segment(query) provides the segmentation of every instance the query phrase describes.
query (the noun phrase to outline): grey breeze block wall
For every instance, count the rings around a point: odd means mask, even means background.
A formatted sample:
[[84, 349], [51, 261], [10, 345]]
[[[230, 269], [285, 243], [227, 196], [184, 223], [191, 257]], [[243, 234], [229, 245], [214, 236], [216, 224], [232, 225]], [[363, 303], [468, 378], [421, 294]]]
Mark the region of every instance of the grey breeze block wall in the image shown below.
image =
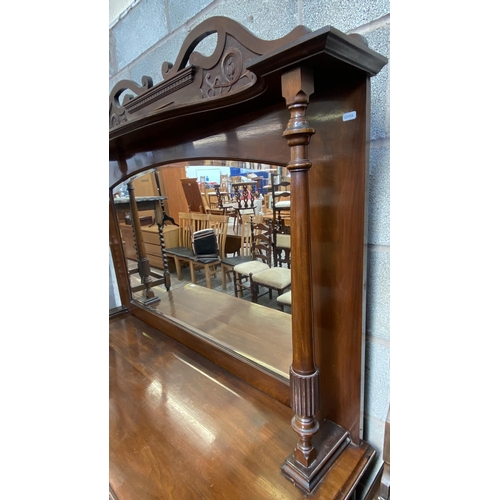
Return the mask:
[[[160, 69], [164, 61], [174, 62], [184, 39], [193, 28], [207, 18], [219, 15], [231, 17], [262, 39], [275, 39], [285, 35], [300, 23], [313, 30], [329, 25], [347, 33], [359, 33], [366, 38], [371, 48], [389, 58], [390, 5], [388, 0], [248, 0], [244, 3], [233, 0], [139, 0], [123, 13], [109, 29], [109, 90], [121, 79], [129, 79], [139, 83], [143, 75], [151, 76], [154, 84], [161, 82]], [[377, 466], [381, 463], [384, 429], [390, 398], [390, 322], [389, 298], [390, 292], [390, 247], [389, 146], [390, 142], [389, 115], [389, 63], [371, 82], [371, 118], [368, 239], [367, 314], [364, 438], [377, 450]], [[196, 49], [209, 55], [213, 47], [209, 36]]]

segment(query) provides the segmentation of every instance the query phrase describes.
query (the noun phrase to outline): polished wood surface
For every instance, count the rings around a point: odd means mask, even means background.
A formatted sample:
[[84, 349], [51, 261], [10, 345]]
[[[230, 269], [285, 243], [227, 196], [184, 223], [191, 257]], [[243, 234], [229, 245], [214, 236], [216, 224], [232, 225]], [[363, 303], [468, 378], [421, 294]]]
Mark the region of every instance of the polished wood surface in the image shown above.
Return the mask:
[[291, 315], [271, 308], [251, 303], [223, 293], [193, 284], [189, 284], [183, 287], [163, 293], [156, 292], [162, 300], [155, 308], [155, 310], [187, 325], [192, 329], [198, 330], [201, 335], [263, 366], [284, 379], [288, 379], [288, 371], [292, 357], [291, 326]]
[[[366, 113], [360, 109], [369, 86], [362, 74], [353, 84], [355, 90], [346, 82], [332, 83], [331, 88], [323, 92], [316, 90], [310, 99], [307, 115], [316, 132], [309, 146], [309, 155], [312, 165], [309, 176], [309, 185], [311, 209], [312, 285], [316, 363], [320, 371], [320, 400], [319, 418], [327, 418], [348, 429], [357, 443], [361, 437], [361, 402], [363, 390], [364, 300], [365, 268], [364, 211], [366, 155], [367, 151], [364, 141], [366, 137]], [[179, 143], [174, 146], [158, 143], [147, 153], [136, 152], [126, 162], [128, 172], [134, 172], [149, 161], [165, 163], [179, 157], [223, 157], [227, 158], [244, 157], [265, 163], [286, 165], [290, 152], [287, 144], [280, 134], [286, 129], [289, 116], [284, 102], [278, 106], [255, 110], [249, 115], [241, 115], [224, 123], [224, 128], [217, 121], [211, 124], [210, 130], [199, 129], [197, 133], [208, 135], [194, 152], [190, 135], [178, 138]], [[342, 113], [359, 108], [360, 121], [342, 122]], [[281, 131], [273, 135], [267, 134], [267, 130]], [[228, 140], [231, 136], [238, 137], [238, 141]], [[354, 206], [362, 200], [362, 207]], [[116, 169], [111, 161], [111, 171]]]
[[[360, 415], [363, 411], [364, 378], [366, 261], [367, 243], [365, 229], [367, 225], [366, 212], [368, 153], [367, 144], [369, 140], [367, 111], [369, 107], [369, 80], [361, 75], [355, 75], [337, 84], [334, 93], [316, 93], [308, 108], [308, 115], [311, 123], [317, 123], [320, 113], [338, 117], [330, 122], [330, 132], [318, 127], [309, 147], [309, 155], [313, 165], [309, 172], [310, 198], [311, 220], [320, 222], [311, 224], [312, 272], [314, 311], [314, 327], [316, 362], [320, 370], [320, 418], [328, 418], [349, 430], [354, 441], [358, 443], [362, 436]], [[356, 120], [343, 122], [342, 115], [351, 110], [358, 110]]]
[[310, 209], [308, 175], [312, 164], [308, 158], [308, 145], [315, 130], [311, 127], [306, 115], [306, 111], [310, 96], [314, 91], [314, 79], [312, 71], [307, 68], [299, 67], [282, 74], [282, 86], [283, 96], [290, 111], [290, 119], [283, 134], [290, 148], [290, 161], [287, 167], [291, 177], [291, 186], [294, 202], [291, 206], [291, 229], [293, 236], [291, 240], [291, 252], [294, 257], [294, 262], [291, 268], [292, 276], [292, 293], [297, 303], [303, 307], [295, 308], [292, 318], [293, 344], [293, 362], [290, 368], [290, 379], [292, 398], [292, 404], [295, 414], [292, 425], [299, 438], [294, 451], [294, 459], [305, 467], [310, 467], [319, 454], [313, 444], [312, 439], [319, 429], [319, 423], [316, 417], [319, 407], [319, 375], [314, 356], [311, 266]]
[[109, 443], [110, 488], [118, 500], [170, 500], [203, 498], [217, 500], [252, 499], [345, 499], [351, 494], [356, 482], [373, 457], [373, 452], [365, 445], [348, 447], [312, 495], [306, 496], [282, 475], [276, 466], [287, 454], [295, 442], [295, 435], [290, 426], [291, 409], [250, 386], [219, 367], [139, 320], [130, 316], [110, 320], [110, 361], [109, 388], [110, 414]]

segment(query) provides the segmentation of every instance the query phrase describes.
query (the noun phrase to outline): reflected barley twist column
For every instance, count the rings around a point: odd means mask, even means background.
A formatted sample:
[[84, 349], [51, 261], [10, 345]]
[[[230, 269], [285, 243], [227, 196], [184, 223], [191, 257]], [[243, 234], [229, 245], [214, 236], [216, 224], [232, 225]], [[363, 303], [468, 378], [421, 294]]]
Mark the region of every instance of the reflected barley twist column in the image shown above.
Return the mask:
[[164, 278], [164, 284], [167, 291], [171, 290], [170, 289], [171, 285], [170, 273], [168, 269], [168, 258], [166, 249], [163, 229], [164, 225], [164, 217], [165, 211], [161, 201], [157, 201], [155, 204], [155, 220], [157, 224], [159, 237], [160, 247], [162, 255], [163, 270]]
[[143, 294], [146, 299], [151, 299], [156, 297], [152, 289], [152, 279], [150, 275], [150, 268], [149, 261], [147, 257], [143, 238], [140, 223], [140, 219], [135, 195], [135, 191], [132, 182], [128, 182], [127, 186], [130, 202], [130, 213], [138, 260], [138, 268], [141, 281], [145, 286]]
[[312, 72], [305, 68], [298, 67], [282, 75], [282, 94], [290, 111], [290, 119], [282, 136], [287, 139], [290, 150], [291, 161], [287, 166], [291, 176], [291, 253], [293, 260], [292, 269], [292, 289], [293, 303], [299, 306], [294, 307], [292, 318], [293, 361], [290, 370], [290, 379], [292, 408], [295, 412], [291, 425], [300, 438], [293, 453], [295, 460], [305, 467], [310, 467], [316, 458], [317, 452], [311, 440], [320, 428], [315, 415], [319, 408], [319, 373], [314, 361], [313, 338], [313, 325], [311, 295], [311, 252], [308, 172], [312, 165], [307, 156], [307, 146], [315, 130], [311, 128], [306, 117], [306, 110], [310, 96], [314, 90], [314, 82]]

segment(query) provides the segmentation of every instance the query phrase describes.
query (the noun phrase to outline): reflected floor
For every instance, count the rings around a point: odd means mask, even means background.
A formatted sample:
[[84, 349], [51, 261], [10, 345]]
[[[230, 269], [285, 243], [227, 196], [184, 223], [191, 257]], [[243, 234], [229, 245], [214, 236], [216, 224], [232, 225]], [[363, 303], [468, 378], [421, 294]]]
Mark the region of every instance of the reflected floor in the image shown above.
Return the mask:
[[[213, 288], [209, 289], [204, 286], [205, 281], [204, 272], [197, 273], [197, 285], [191, 285], [189, 267], [183, 270], [182, 280], [178, 280], [176, 274], [171, 276], [171, 289], [168, 293], [163, 285], [153, 287], [153, 291], [160, 301], [151, 306], [156, 311], [175, 320], [179, 324], [248, 360], [269, 370], [285, 380], [289, 377], [288, 371], [292, 360], [291, 314], [279, 310], [276, 304], [276, 291], [270, 301], [268, 294], [259, 299], [259, 304], [252, 304], [249, 291], [243, 298], [235, 298], [233, 284], [228, 283], [226, 292], [221, 289], [220, 276], [212, 280]], [[139, 276], [135, 274], [131, 276], [132, 285], [140, 284]], [[142, 302], [144, 298], [141, 291], [134, 294], [136, 299]], [[135, 263], [131, 261], [131, 269], [135, 268]]]
[[[218, 270], [216, 277], [211, 276], [211, 289], [234, 297], [234, 285], [232, 281], [226, 280], [226, 290], [222, 290], [222, 282], [220, 270]], [[171, 273], [171, 291], [191, 283], [190, 271], [188, 266], [182, 269], [182, 280], [178, 280], [177, 273]], [[278, 292], [274, 291], [270, 300], [267, 292], [258, 299], [258, 304], [271, 308], [275, 310], [280, 310], [276, 301]], [[204, 270], [196, 270], [196, 284], [200, 286], [206, 287], [206, 280]], [[154, 295], [161, 297], [166, 291], [164, 285], [153, 287]], [[131, 276], [132, 287], [140, 284], [140, 279], [138, 273]], [[240, 299], [251, 303], [251, 296], [250, 291], [245, 291]], [[137, 263], [128, 259], [128, 264], [129, 270], [137, 268]], [[151, 267], [152, 271], [163, 276], [163, 270]], [[140, 300], [142, 299], [142, 292], [138, 292], [133, 295]], [[290, 308], [285, 306], [285, 312], [290, 314]], [[265, 289], [261, 289], [258, 293], [263, 293]]]

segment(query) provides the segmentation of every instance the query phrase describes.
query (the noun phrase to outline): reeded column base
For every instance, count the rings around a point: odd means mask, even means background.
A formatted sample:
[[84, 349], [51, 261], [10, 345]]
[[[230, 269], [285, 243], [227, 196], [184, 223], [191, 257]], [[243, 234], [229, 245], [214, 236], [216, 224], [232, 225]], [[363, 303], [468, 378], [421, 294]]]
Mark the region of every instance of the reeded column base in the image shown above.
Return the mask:
[[317, 452], [316, 458], [309, 467], [305, 467], [294, 458], [294, 453], [290, 454], [282, 465], [281, 470], [284, 476], [292, 482], [298, 487], [307, 493], [311, 493], [328, 471], [335, 461], [349, 444], [351, 440], [348, 432], [336, 424], [326, 419], [320, 426], [319, 430], [311, 440]]

